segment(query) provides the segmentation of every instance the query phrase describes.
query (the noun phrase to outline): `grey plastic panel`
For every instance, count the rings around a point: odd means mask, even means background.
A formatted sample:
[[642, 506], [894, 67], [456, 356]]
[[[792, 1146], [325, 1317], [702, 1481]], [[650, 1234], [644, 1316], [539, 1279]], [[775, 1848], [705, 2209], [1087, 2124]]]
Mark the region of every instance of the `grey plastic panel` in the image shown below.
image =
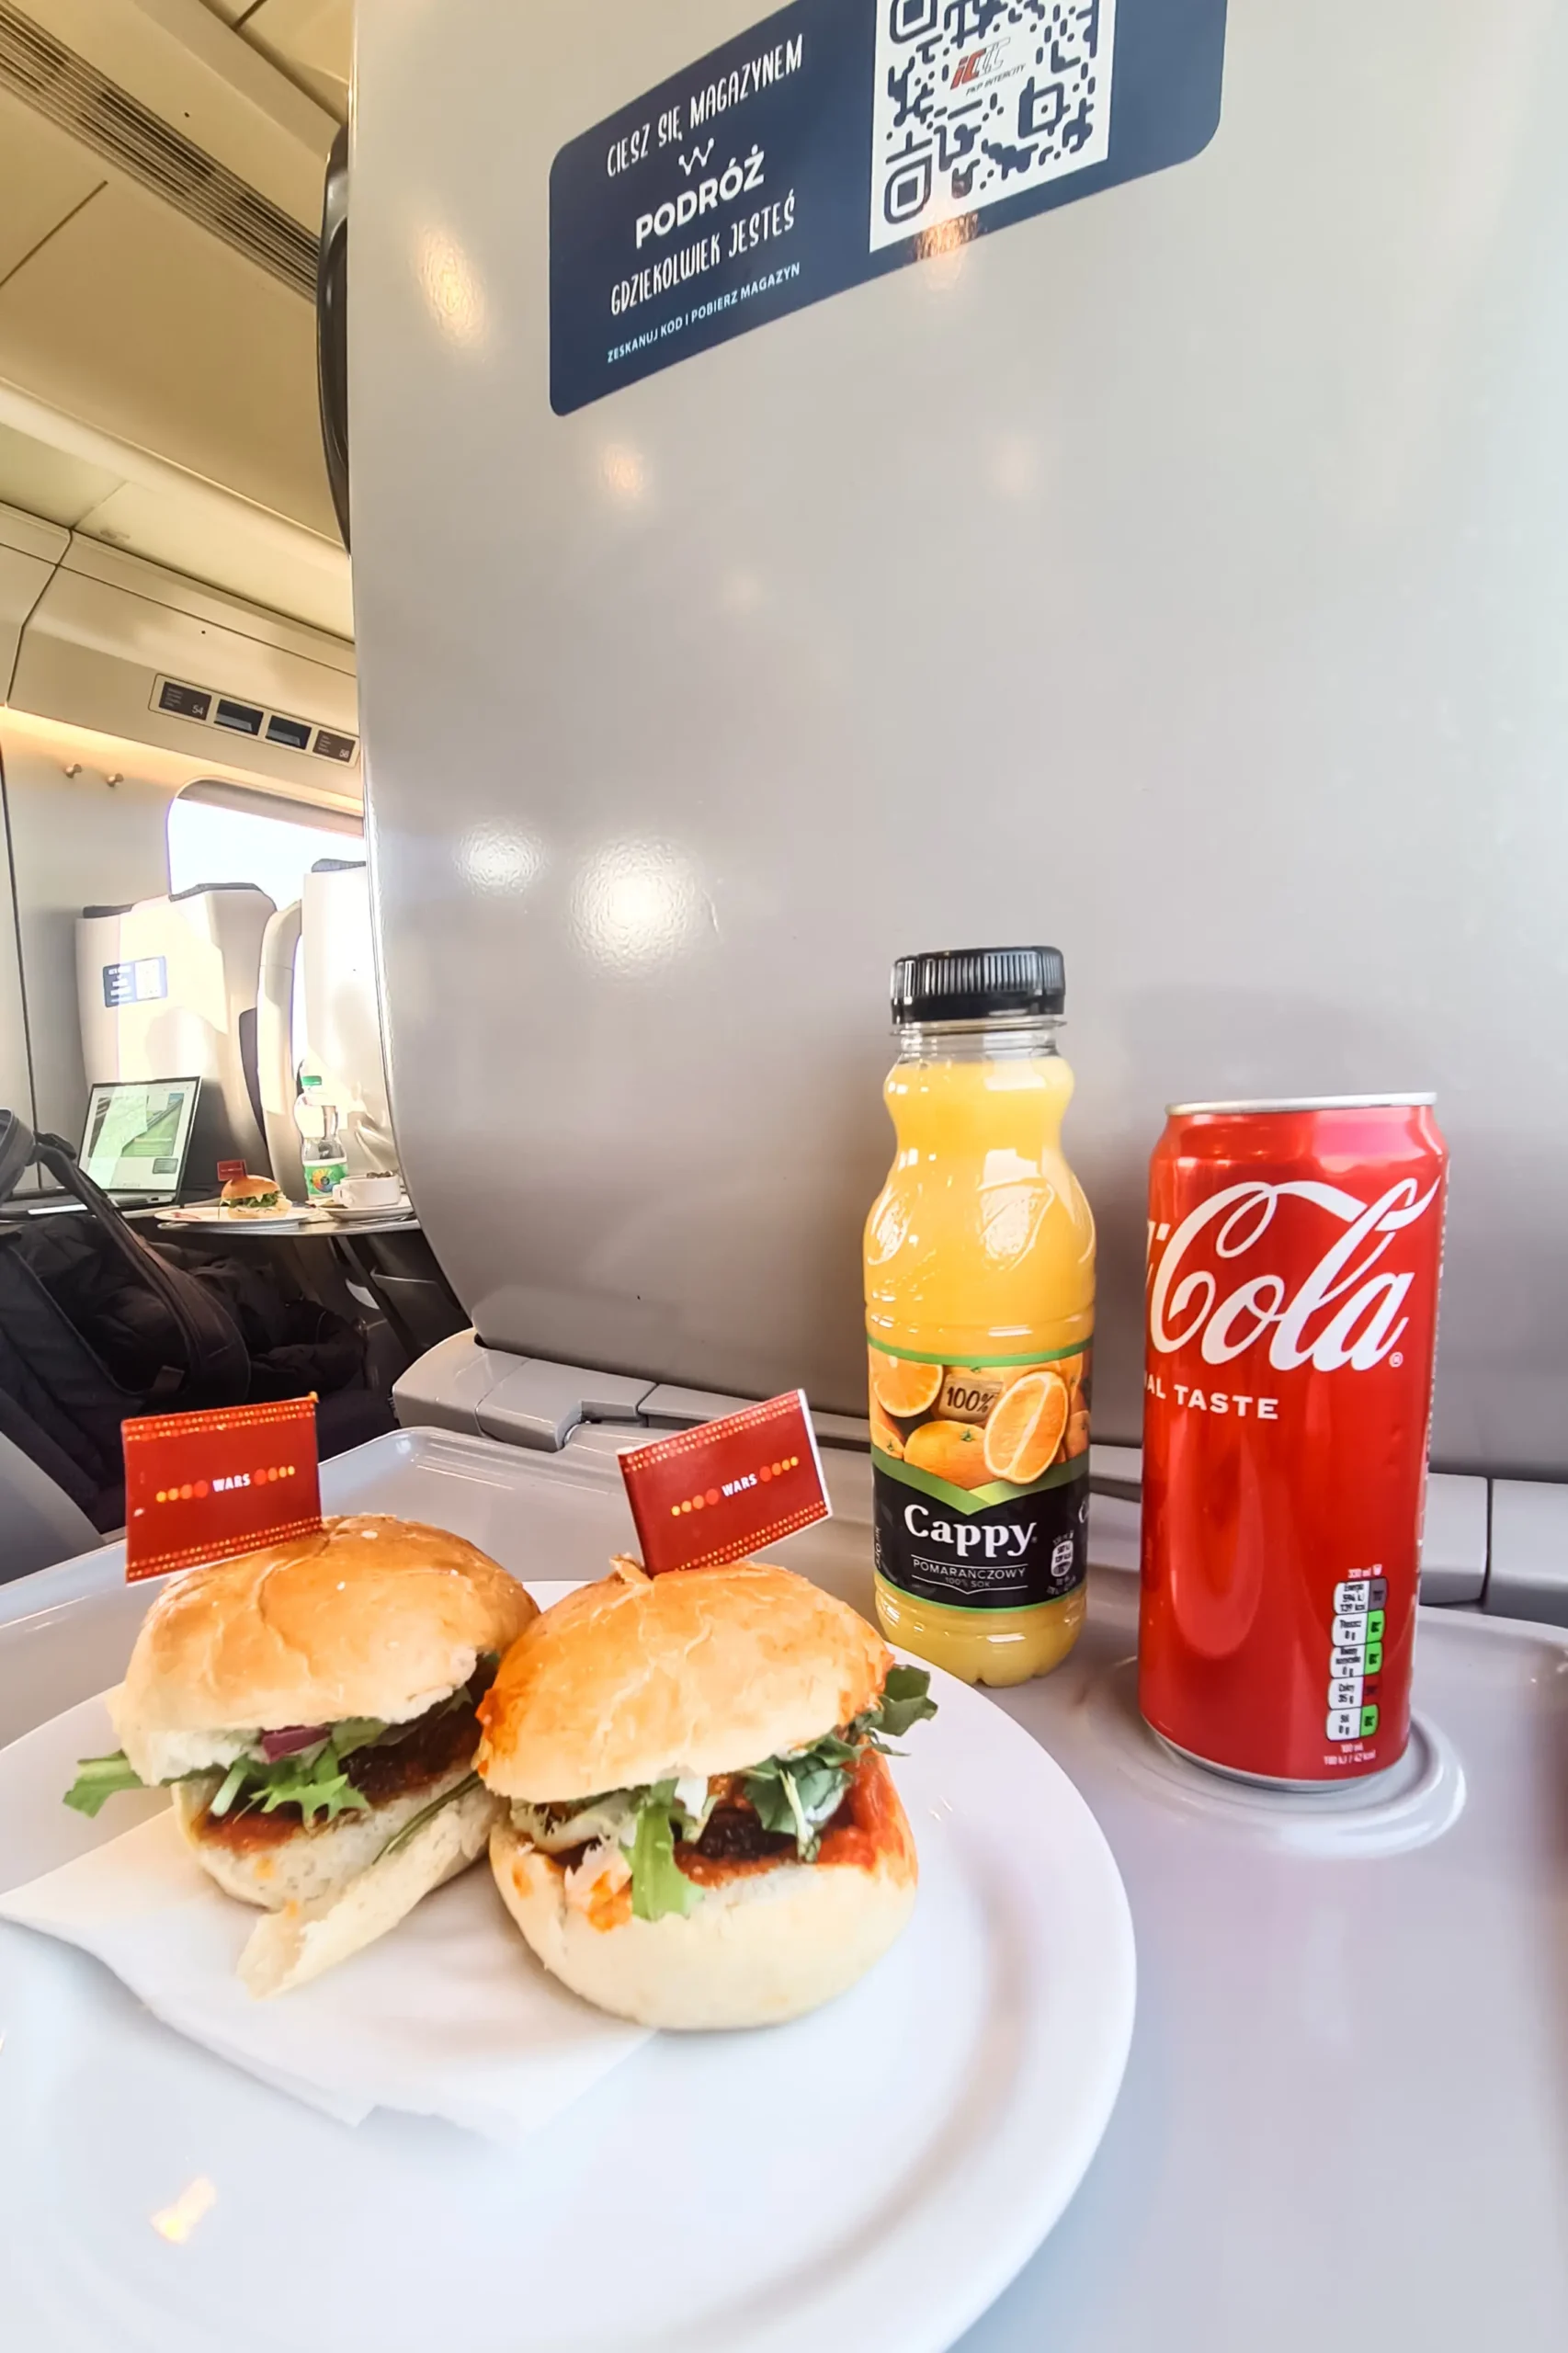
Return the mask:
[[1491, 1570], [1485, 1599], [1486, 1609], [1493, 1614], [1547, 1622], [1568, 1623], [1568, 1487], [1540, 1483], [1499, 1481], [1493, 1486]]
[[479, 1433], [479, 1408], [495, 1384], [513, 1366], [517, 1359], [484, 1349], [472, 1331], [464, 1331], [442, 1339], [408, 1367], [394, 1383], [391, 1395], [401, 1424]]
[[[745, 1401], [719, 1392], [700, 1391], [484, 1348], [472, 1330], [444, 1338], [408, 1367], [392, 1388], [393, 1405], [403, 1427], [472, 1430], [506, 1442], [551, 1449], [561, 1448], [582, 1423], [636, 1422], [650, 1431], [679, 1429], [739, 1410]], [[869, 1424], [864, 1417], [812, 1412], [818, 1438], [844, 1446], [869, 1446]]]
[[504, 1374], [478, 1404], [478, 1420], [483, 1434], [529, 1447], [559, 1449], [569, 1432], [582, 1419], [633, 1420], [652, 1384], [648, 1381], [610, 1374], [585, 1376], [580, 1369], [536, 1361], [520, 1361]]
[[8, 1438], [0, 1434], [0, 1584], [32, 1574], [97, 1543], [97, 1531], [72, 1499]]
[[1434, 1460], [1449, 1469], [1568, 1473], [1568, 1257], [1559, 1245], [1568, 1109], [1561, 914], [1568, 844], [1562, 616], [1568, 608], [1568, 474], [1562, 462], [1568, 13], [1524, 0], [1234, 0], [1219, 134], [1196, 162], [976, 241], [729, 343], [562, 420], [547, 402], [548, 176], [560, 145], [765, 12], [756, 0], [598, 0], [569, 41], [547, 0], [362, 9], [358, 27], [351, 375], [357, 612], [397, 1134], [434, 1248], [489, 1342], [754, 1396], [801, 1381], [830, 1411], [861, 1407], [859, 1232], [892, 1143], [881, 1103], [889, 962], [911, 948], [1045, 937], [1065, 949], [1078, 1096], [1067, 1139], [1101, 1223], [1097, 1431], [1137, 1439], [1145, 1169], [1166, 1099], [1433, 1087], [1454, 1155]]
[[[1434, 1473], [1428, 1479], [1420, 1561], [1420, 1596], [1423, 1602], [1450, 1606], [1480, 1602], [1487, 1582], [1489, 1535], [1489, 1490], [1485, 1480]], [[1568, 1607], [1562, 1614], [1568, 1620]]]

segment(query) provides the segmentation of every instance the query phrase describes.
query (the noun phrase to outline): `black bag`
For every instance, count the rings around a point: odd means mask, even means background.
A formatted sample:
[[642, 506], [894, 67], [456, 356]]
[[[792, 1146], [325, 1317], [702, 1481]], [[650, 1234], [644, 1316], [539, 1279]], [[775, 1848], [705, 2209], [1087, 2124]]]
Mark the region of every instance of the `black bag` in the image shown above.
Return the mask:
[[62, 1484], [101, 1530], [123, 1520], [122, 1421], [146, 1413], [222, 1407], [247, 1401], [253, 1381], [250, 1355], [236, 1320], [214, 1290], [159, 1257], [78, 1166], [68, 1146], [54, 1136], [35, 1137], [14, 1114], [0, 1111], [0, 1201], [8, 1199], [25, 1171], [36, 1163], [81, 1202], [84, 1213], [34, 1218], [0, 1226], [0, 1428]]
[[206, 1256], [165, 1244], [159, 1255], [216, 1295], [239, 1327], [251, 1360], [251, 1381], [246, 1402], [256, 1404], [315, 1392], [324, 1399], [343, 1390], [366, 1386], [367, 1343], [363, 1328], [316, 1301], [287, 1295], [273, 1270], [252, 1260]]

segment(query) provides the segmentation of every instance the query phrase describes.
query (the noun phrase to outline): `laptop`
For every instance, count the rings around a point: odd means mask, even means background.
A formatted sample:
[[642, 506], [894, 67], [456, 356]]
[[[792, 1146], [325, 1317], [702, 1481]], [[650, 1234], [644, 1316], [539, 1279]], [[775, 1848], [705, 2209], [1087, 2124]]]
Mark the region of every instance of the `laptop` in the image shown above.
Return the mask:
[[91, 1086], [78, 1157], [81, 1167], [118, 1207], [124, 1209], [176, 1203], [183, 1188], [200, 1085], [199, 1078], [101, 1082]]

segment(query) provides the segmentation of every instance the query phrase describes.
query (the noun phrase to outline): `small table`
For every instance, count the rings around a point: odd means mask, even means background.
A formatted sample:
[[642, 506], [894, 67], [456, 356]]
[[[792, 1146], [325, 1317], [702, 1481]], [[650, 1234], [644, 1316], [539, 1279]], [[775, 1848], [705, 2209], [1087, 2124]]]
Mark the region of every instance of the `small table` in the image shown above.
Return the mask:
[[[156, 1217], [159, 1228], [171, 1240], [185, 1236], [210, 1246], [214, 1243], [248, 1248], [257, 1244], [279, 1245], [301, 1289], [324, 1305], [343, 1313], [345, 1288], [357, 1311], [367, 1307], [382, 1317], [411, 1362], [427, 1343], [405, 1323], [385, 1284], [376, 1279], [381, 1269], [357, 1245], [376, 1235], [417, 1234], [423, 1230], [414, 1209], [343, 1218], [316, 1205], [301, 1205], [292, 1216], [224, 1215], [215, 1203], [208, 1215], [165, 1211]], [[315, 1240], [339, 1245], [332, 1254], [335, 1283], [324, 1281], [294, 1246]]]
[[301, 1205], [290, 1213], [267, 1214], [226, 1213], [215, 1203], [207, 1214], [198, 1207], [181, 1211], [165, 1210], [155, 1212], [158, 1225], [172, 1233], [187, 1233], [227, 1239], [242, 1233], [295, 1239], [324, 1236], [341, 1239], [358, 1234], [420, 1230], [415, 1210], [392, 1211], [383, 1215], [369, 1214], [347, 1218], [314, 1205]]

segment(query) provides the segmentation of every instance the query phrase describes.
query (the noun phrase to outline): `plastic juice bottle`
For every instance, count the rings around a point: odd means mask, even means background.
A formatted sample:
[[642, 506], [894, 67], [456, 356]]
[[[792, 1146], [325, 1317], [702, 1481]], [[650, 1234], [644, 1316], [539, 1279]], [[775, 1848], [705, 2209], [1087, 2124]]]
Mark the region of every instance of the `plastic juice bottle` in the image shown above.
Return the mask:
[[1095, 1284], [1093, 1214], [1062, 1152], [1060, 1130], [1074, 1081], [1056, 1045], [1064, 1006], [1064, 961], [1055, 949], [1039, 947], [933, 953], [900, 961], [892, 985], [900, 1053], [883, 1091], [898, 1138], [893, 1165], [866, 1223], [864, 1253], [875, 1508], [876, 1601], [887, 1637], [970, 1682], [1015, 1684], [1055, 1667], [1075, 1642], [1085, 1608], [1089, 1390]]

